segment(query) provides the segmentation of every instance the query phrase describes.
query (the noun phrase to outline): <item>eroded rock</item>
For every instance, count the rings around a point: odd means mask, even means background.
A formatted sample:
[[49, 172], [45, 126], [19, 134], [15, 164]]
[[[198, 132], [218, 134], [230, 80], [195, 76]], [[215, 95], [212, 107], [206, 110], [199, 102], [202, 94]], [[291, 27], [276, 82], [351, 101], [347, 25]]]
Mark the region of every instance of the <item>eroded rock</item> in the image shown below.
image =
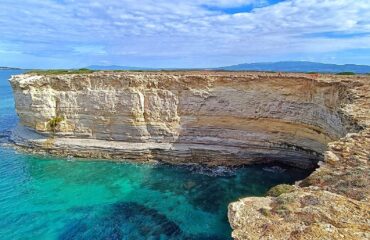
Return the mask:
[[[289, 74], [283, 75], [260, 73], [187, 72], [98, 72], [89, 74], [51, 75], [40, 76], [29, 74], [15, 76], [10, 80], [14, 91], [17, 112], [20, 117], [20, 125], [13, 135], [17, 145], [30, 146], [56, 154], [103, 158], [131, 159], [137, 161], [160, 160], [175, 163], [195, 162], [212, 165], [237, 165], [270, 161], [280, 161], [290, 165], [306, 168], [313, 168], [326, 149], [327, 143], [346, 134], [346, 121], [339, 109], [346, 95], [346, 91], [339, 80], [317, 80], [307, 75]], [[62, 116], [64, 121], [60, 123], [53, 145], [44, 144], [51, 135], [47, 121], [56, 116]]]
[[245, 198], [229, 205], [229, 220], [234, 230], [232, 236], [237, 239], [370, 239], [370, 209], [369, 198], [370, 194], [369, 181], [370, 172], [369, 168], [370, 152], [370, 130], [369, 126], [370, 114], [370, 78], [365, 78], [361, 80], [352, 79], [345, 82], [356, 85], [348, 88], [349, 98], [341, 107], [344, 114], [359, 127], [357, 133], [349, 133], [344, 137], [329, 143], [324, 160], [320, 165], [309, 177], [298, 183], [294, 191], [283, 194], [275, 198], [270, 197], [258, 198]]
[[[25, 74], [12, 77], [11, 82], [14, 92], [17, 112], [20, 117], [20, 125], [13, 131], [11, 139], [16, 145], [38, 152], [43, 151], [54, 154], [69, 156], [133, 160], [138, 161], [161, 161], [173, 163], [198, 163], [212, 165], [240, 165], [276, 161], [304, 168], [314, 168], [319, 161], [319, 168], [289, 191], [276, 197], [255, 198], [245, 198], [229, 205], [229, 218], [233, 231], [232, 236], [236, 239], [369, 239], [369, 171], [368, 162], [370, 158], [370, 78], [365, 76], [348, 76], [227, 72], [205, 72], [98, 72], [90, 74], [46, 75]], [[64, 120], [59, 126], [55, 138], [48, 128], [48, 121], [55, 116], [62, 116]]]

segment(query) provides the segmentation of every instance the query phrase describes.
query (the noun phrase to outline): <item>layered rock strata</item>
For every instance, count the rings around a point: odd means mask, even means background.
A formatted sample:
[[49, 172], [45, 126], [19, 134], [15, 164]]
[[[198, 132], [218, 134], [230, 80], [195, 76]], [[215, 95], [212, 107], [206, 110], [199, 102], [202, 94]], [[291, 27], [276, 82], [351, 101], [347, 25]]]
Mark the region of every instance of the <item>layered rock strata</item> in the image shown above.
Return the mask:
[[[213, 165], [238, 165], [276, 161], [304, 168], [313, 168], [319, 160], [320, 166], [306, 179], [296, 184], [293, 190], [276, 197], [254, 198], [245, 198], [229, 205], [229, 218], [233, 231], [232, 236], [236, 239], [369, 239], [370, 208], [369, 203], [369, 173], [368, 162], [370, 158], [370, 78], [365, 76], [349, 76], [228, 72], [205, 72], [99, 72], [87, 74], [48, 75], [26, 74], [12, 77], [11, 82], [14, 92], [17, 112], [20, 117], [20, 125], [12, 132], [12, 140], [18, 145], [32, 151], [74, 156], [142, 161], [161, 161], [173, 163], [197, 163]], [[48, 122], [55, 117], [60, 117], [64, 120], [58, 124], [54, 138]]]
[[[202, 72], [98, 72], [92, 74], [50, 75], [37, 75], [27, 74], [15, 76], [10, 80], [14, 91], [17, 112], [20, 117], [20, 127], [14, 131], [13, 138], [17, 144], [57, 154], [100, 158], [129, 159], [142, 161], [155, 160], [177, 163], [194, 162], [215, 165], [236, 165], [272, 161], [280, 161], [288, 164], [306, 168], [313, 167], [325, 150], [328, 143], [345, 135], [347, 124], [340, 107], [346, 99], [346, 87], [333, 79], [318, 80], [308, 75], [289, 74]], [[57, 116], [64, 119], [59, 125], [54, 139], [50, 140], [49, 120]]]
[[234, 239], [343, 239], [370, 239], [370, 194], [369, 181], [370, 171], [369, 167], [370, 153], [370, 77], [356, 77], [340, 81], [347, 86], [347, 100], [341, 106], [342, 113], [350, 118], [352, 123], [360, 127], [356, 133], [349, 131], [346, 136], [336, 141], [330, 142], [323, 161], [319, 163], [320, 167], [313, 172], [308, 178], [296, 183], [293, 190], [283, 193], [278, 197], [248, 198], [242, 199], [229, 205], [229, 220], [233, 229], [232, 235]]

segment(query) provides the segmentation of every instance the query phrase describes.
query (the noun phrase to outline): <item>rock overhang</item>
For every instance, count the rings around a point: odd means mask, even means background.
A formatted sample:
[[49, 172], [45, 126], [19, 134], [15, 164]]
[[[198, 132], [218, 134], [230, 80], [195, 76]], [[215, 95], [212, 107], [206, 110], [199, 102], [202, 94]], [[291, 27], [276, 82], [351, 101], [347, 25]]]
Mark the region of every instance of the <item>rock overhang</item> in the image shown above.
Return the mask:
[[[325, 150], [327, 143], [344, 136], [350, 125], [341, 112], [341, 106], [346, 99], [346, 90], [339, 77], [332, 78], [325, 75], [318, 77], [306, 74], [283, 74], [236, 72], [183, 72], [98, 72], [87, 74], [41, 75], [27, 74], [15, 76], [10, 80], [14, 91], [17, 112], [20, 117], [21, 125], [44, 135], [50, 135], [48, 120], [60, 114], [64, 120], [59, 127], [55, 144], [70, 138], [88, 142], [96, 140], [96, 144], [106, 141], [124, 142], [125, 144], [152, 143], [152, 149], [160, 149], [159, 143], [168, 143], [183, 149], [185, 145], [197, 145], [193, 152], [189, 147], [180, 162], [196, 161], [201, 163], [238, 165], [266, 161], [266, 159], [279, 160], [288, 164], [304, 167], [313, 167]], [[209, 156], [214, 155], [205, 147], [203, 152], [200, 147], [209, 145], [224, 158], [212, 161]], [[115, 158], [129, 158], [128, 153], [115, 154]], [[155, 158], [164, 158], [158, 151], [151, 155]], [[110, 157], [109, 151], [100, 157]], [[57, 149], [48, 149], [57, 153]], [[104, 151], [104, 144], [99, 151]], [[68, 152], [66, 144], [64, 153]], [[229, 151], [231, 156], [224, 154]]]

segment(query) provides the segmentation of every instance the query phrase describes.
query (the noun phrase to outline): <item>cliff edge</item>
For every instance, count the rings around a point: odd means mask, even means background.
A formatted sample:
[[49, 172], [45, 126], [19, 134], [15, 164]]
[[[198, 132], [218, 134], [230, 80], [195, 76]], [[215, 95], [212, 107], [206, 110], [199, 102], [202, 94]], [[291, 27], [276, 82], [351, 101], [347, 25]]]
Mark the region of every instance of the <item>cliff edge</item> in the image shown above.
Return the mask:
[[26, 74], [14, 76], [10, 80], [14, 93], [17, 112], [20, 118], [20, 125], [12, 132], [12, 139], [16, 145], [35, 152], [46, 152], [58, 155], [140, 161], [161, 161], [173, 163], [198, 163], [210, 165], [240, 165], [271, 162], [278, 162], [302, 168], [312, 169], [320, 165], [309, 177], [279, 196], [260, 198], [245, 198], [229, 205], [229, 217], [235, 239], [360, 239], [369, 237], [368, 168], [370, 141], [369, 131], [370, 119], [370, 78], [366, 76], [350, 76], [233, 72], [180, 71], [176, 72], [98, 72], [83, 74]]

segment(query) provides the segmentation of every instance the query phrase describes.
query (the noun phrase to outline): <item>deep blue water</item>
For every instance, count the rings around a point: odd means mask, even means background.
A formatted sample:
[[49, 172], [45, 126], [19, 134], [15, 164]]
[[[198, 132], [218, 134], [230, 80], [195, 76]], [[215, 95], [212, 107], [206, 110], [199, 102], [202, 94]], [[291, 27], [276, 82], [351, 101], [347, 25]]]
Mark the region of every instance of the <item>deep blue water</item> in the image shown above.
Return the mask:
[[[63, 159], [50, 156], [31, 155], [18, 152], [7, 146], [0, 144], [0, 239], [144, 239], [230, 239], [231, 230], [227, 218], [227, 204], [244, 196], [263, 196], [270, 187], [280, 183], [292, 183], [296, 180], [304, 178], [308, 173], [298, 169], [288, 168], [282, 173], [266, 171], [266, 166], [253, 166], [235, 169], [229, 169], [220, 167], [211, 169], [202, 167], [139, 164], [102, 161], [79, 161], [75, 159]], [[15, 127], [18, 120], [15, 113], [12, 93], [8, 81], [11, 74], [21, 73], [21, 71], [0, 71], [0, 133]]]

